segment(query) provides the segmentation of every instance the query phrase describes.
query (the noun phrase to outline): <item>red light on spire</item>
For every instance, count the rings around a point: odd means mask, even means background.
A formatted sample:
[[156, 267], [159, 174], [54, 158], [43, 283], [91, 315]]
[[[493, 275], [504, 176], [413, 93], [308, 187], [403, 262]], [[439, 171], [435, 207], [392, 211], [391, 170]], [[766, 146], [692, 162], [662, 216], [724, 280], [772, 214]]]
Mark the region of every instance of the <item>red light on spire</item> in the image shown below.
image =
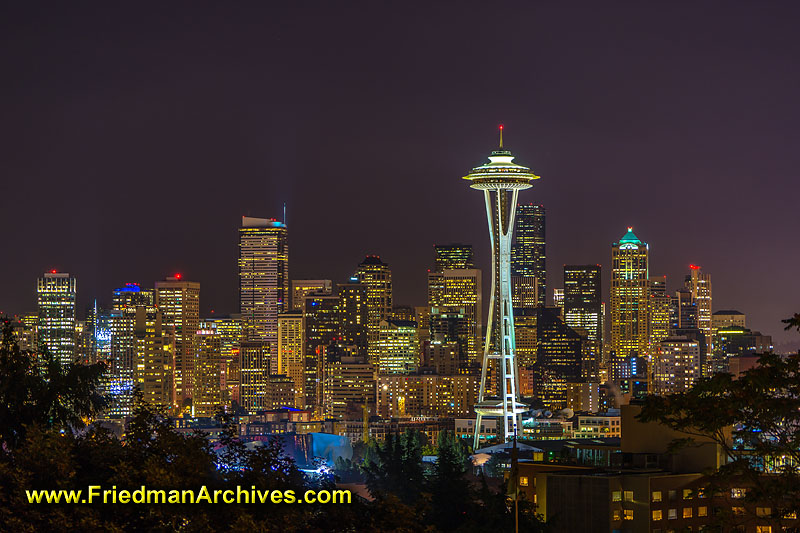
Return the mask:
[[690, 269], [697, 270], [701, 269], [701, 267], [697, 265], [692, 264], [688, 266], [690, 266]]
[[56, 269], [52, 269], [50, 272], [53, 274], [56, 274], [57, 272], [57, 270]]
[[182, 278], [182, 274], [177, 272], [175, 276], [177, 280], [180, 280]]
[[504, 127], [503, 124], [500, 124], [499, 127], [500, 140], [499, 145], [500, 148], [503, 148], [503, 131]]

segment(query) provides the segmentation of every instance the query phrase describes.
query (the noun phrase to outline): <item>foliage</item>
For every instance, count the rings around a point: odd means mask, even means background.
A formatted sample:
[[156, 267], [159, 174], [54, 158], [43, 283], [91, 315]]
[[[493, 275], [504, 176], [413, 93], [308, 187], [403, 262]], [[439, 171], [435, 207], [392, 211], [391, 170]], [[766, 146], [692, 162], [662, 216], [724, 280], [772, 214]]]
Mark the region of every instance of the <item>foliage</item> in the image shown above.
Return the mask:
[[789, 513], [800, 513], [800, 353], [784, 357], [770, 353], [761, 356], [757, 365], [736, 379], [729, 374], [719, 374], [699, 382], [687, 393], [660, 397], [648, 396], [639, 418], [646, 422], [659, 422], [687, 436], [676, 440], [672, 446], [695, 446], [699, 439], [712, 439], [721, 449], [729, 461], [710, 476], [708, 489], [718, 494], [729, 493], [731, 487], [747, 487], [746, 501], [770, 506], [778, 531], [782, 526], [780, 518]]

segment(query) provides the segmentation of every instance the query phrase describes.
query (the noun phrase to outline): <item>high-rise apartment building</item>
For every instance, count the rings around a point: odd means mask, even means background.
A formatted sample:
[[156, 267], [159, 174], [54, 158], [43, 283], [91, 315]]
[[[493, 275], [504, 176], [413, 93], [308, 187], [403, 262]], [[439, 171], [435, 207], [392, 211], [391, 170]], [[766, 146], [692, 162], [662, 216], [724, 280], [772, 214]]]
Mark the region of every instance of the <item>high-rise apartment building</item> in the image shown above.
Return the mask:
[[633, 228], [628, 228], [627, 233], [616, 243], [612, 244], [612, 268], [610, 314], [611, 322], [611, 346], [617, 357], [637, 357], [647, 354], [649, 342], [648, 312], [649, 304], [649, 270], [648, 263], [649, 249], [647, 243], [642, 242], [633, 232]]
[[337, 288], [339, 310], [340, 344], [347, 347], [354, 355], [367, 356], [369, 315], [368, 304], [368, 286], [352, 278], [348, 283], [339, 284]]
[[277, 348], [278, 314], [289, 310], [288, 232], [286, 224], [273, 219], [243, 217], [239, 233], [239, 257], [238, 261], [239, 273], [240, 310], [244, 326], [245, 339], [268, 343], [271, 361], [271, 367], [275, 372], [277, 368]]
[[337, 419], [360, 419], [365, 409], [369, 412], [374, 412], [375, 396], [375, 373], [374, 366], [368, 362], [365, 356], [350, 356], [339, 352], [327, 354], [323, 376], [323, 402], [325, 416]]
[[435, 253], [435, 271], [440, 272], [453, 269], [474, 269], [473, 250], [472, 245], [462, 244], [449, 244], [447, 245], [434, 245]]
[[534, 369], [535, 383], [534, 396], [543, 403], [550, 411], [566, 408], [568, 383], [582, 382], [584, 373], [582, 357], [585, 341], [575, 330], [571, 328], [550, 308], [541, 307], [536, 310], [536, 331], [537, 353]]
[[546, 259], [545, 226], [546, 215], [544, 206], [531, 204], [519, 204], [517, 209], [515, 220], [515, 242], [511, 247], [512, 299], [516, 300], [515, 307], [531, 307], [530, 296], [532, 292], [536, 294], [536, 303], [540, 306], [546, 305]]
[[377, 344], [381, 321], [391, 319], [392, 305], [392, 280], [391, 271], [388, 264], [384, 263], [379, 256], [369, 255], [359, 265], [354, 277], [361, 283], [366, 286], [367, 296], [367, 305], [368, 321], [367, 325], [368, 337], [368, 354], [371, 362], [376, 362], [378, 354], [378, 348]]
[[175, 403], [174, 374], [174, 337], [172, 333], [172, 328], [164, 323], [164, 312], [159, 308], [151, 306], [138, 305], [133, 307], [126, 307], [122, 312], [129, 322], [133, 318], [133, 336], [135, 341], [134, 382], [141, 392], [143, 400], [153, 405], [159, 405], [171, 411]]
[[482, 341], [482, 286], [481, 271], [477, 269], [446, 269], [441, 272], [428, 272], [428, 291], [429, 299], [428, 303], [431, 311], [435, 308], [452, 310], [459, 309], [463, 312], [466, 329], [463, 341], [466, 355], [470, 360], [476, 361], [483, 350]]
[[193, 337], [199, 326], [199, 311], [200, 283], [183, 280], [181, 275], [177, 274], [166, 279], [155, 283], [155, 302], [162, 314], [163, 325], [172, 328], [175, 341], [175, 357], [174, 380], [176, 400], [181, 406], [187, 399], [192, 398], [194, 357], [193, 352]]
[[324, 365], [324, 360], [330, 346], [338, 344], [340, 335], [339, 297], [335, 295], [312, 295], [305, 297], [304, 323], [303, 327], [305, 340], [304, 357], [305, 361], [304, 370], [304, 390], [305, 408], [320, 413], [322, 400], [322, 385]]
[[698, 342], [683, 336], [672, 336], [661, 341], [654, 356], [652, 377], [653, 381], [653, 393], [658, 394], [671, 394], [687, 392], [702, 376], [702, 369], [700, 349]]
[[304, 279], [300, 280], [291, 280], [291, 311], [302, 311], [304, 307], [304, 299], [307, 294], [332, 294], [332, 287], [333, 285], [331, 280], [317, 280]]
[[293, 401], [293, 407], [301, 408], [305, 407], [304, 393], [305, 389], [304, 317], [302, 312], [292, 312], [279, 315], [278, 320], [278, 374], [285, 375], [292, 379], [294, 396]]
[[229, 316], [217, 317], [202, 320], [199, 329], [212, 329], [220, 337], [220, 354], [222, 362], [222, 377], [221, 382], [223, 403], [228, 406], [234, 401], [239, 402], [240, 378], [240, 347], [243, 337], [243, 328], [240, 314], [233, 314]]
[[76, 349], [76, 279], [68, 274], [52, 271], [45, 274], [37, 280], [38, 326], [37, 329], [39, 342], [43, 343], [54, 359], [59, 361], [63, 365], [71, 364], [75, 361]]
[[222, 408], [226, 407], [223, 397], [225, 373], [225, 365], [221, 352], [221, 337], [215, 329], [201, 329], [196, 331], [193, 338], [194, 342], [193, 354], [194, 358], [193, 390], [192, 407], [193, 415], [197, 417], [212, 417]]

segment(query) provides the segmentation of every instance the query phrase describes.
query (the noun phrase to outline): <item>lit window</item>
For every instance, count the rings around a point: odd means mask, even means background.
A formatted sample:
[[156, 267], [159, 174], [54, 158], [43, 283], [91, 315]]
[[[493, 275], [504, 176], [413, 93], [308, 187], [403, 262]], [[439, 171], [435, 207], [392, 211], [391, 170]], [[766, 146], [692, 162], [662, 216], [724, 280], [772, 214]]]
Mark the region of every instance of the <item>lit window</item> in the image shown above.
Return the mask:
[[767, 525], [765, 526], [756, 526], [756, 533], [772, 533], [772, 529], [771, 526]]
[[661, 502], [662, 500], [662, 495], [661, 491], [653, 491], [652, 494], [652, 501], [655, 502]]
[[633, 510], [627, 509], [626, 509], [622, 512], [624, 512], [623, 519], [626, 520], [633, 520]]
[[620, 491], [613, 491], [612, 494], [612, 501], [621, 501], [622, 499], [622, 492]]
[[634, 495], [633, 491], [624, 491], [624, 501], [631, 502], [634, 500]]
[[745, 508], [743, 507], [732, 507], [732, 513], [735, 515], [741, 515], [745, 514]]
[[744, 488], [732, 488], [731, 491], [731, 498], [734, 499], [740, 499], [745, 497], [746, 493], [746, 489]]
[[613, 513], [613, 519], [614, 521], [618, 521], [621, 519], [619, 510], [614, 510]]
[[677, 509], [669, 509], [668, 512], [668, 519], [670, 520], [677, 519]]
[[704, 517], [707, 516], [707, 507], [705, 506], [700, 506], [702, 507], [698, 507], [698, 511], [697, 515], [700, 517]]
[[652, 519], [653, 521], [657, 521], [662, 520], [663, 512], [660, 510], [653, 510], [652, 513]]
[[690, 507], [685, 507], [687, 508], [683, 508], [683, 518], [692, 518], [692, 508]]
[[772, 515], [771, 514], [771, 508], [769, 507], [757, 507], [756, 510], [756, 515], [760, 517], [764, 517]]
[[528, 477], [524, 476], [520, 476], [519, 481], [520, 486], [528, 486]]
[[683, 489], [683, 498], [684, 500], [691, 499], [692, 497], [692, 490], [690, 489]]

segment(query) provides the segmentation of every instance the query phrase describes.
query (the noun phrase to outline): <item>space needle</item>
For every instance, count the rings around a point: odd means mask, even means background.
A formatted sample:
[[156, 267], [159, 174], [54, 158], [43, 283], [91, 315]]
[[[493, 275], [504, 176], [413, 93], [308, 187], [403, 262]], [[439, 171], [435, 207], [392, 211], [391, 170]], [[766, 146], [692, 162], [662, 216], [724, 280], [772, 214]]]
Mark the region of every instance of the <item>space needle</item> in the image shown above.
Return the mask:
[[[470, 180], [470, 187], [484, 192], [492, 253], [492, 286], [482, 365], [478, 402], [474, 408], [477, 415], [473, 450], [478, 448], [481, 421], [484, 416], [502, 419], [502, 437], [504, 442], [515, 438], [521, 425], [521, 413], [528, 408], [519, 401], [517, 365], [515, 355], [515, 339], [511, 292], [510, 254], [518, 192], [532, 187], [532, 181], [541, 178], [531, 172], [529, 168], [513, 163], [514, 157], [510, 151], [503, 149], [503, 127], [501, 124], [499, 149], [492, 152], [488, 163], [474, 168], [464, 179]], [[496, 360], [500, 365], [500, 381], [487, 392], [486, 385], [490, 360]]]

